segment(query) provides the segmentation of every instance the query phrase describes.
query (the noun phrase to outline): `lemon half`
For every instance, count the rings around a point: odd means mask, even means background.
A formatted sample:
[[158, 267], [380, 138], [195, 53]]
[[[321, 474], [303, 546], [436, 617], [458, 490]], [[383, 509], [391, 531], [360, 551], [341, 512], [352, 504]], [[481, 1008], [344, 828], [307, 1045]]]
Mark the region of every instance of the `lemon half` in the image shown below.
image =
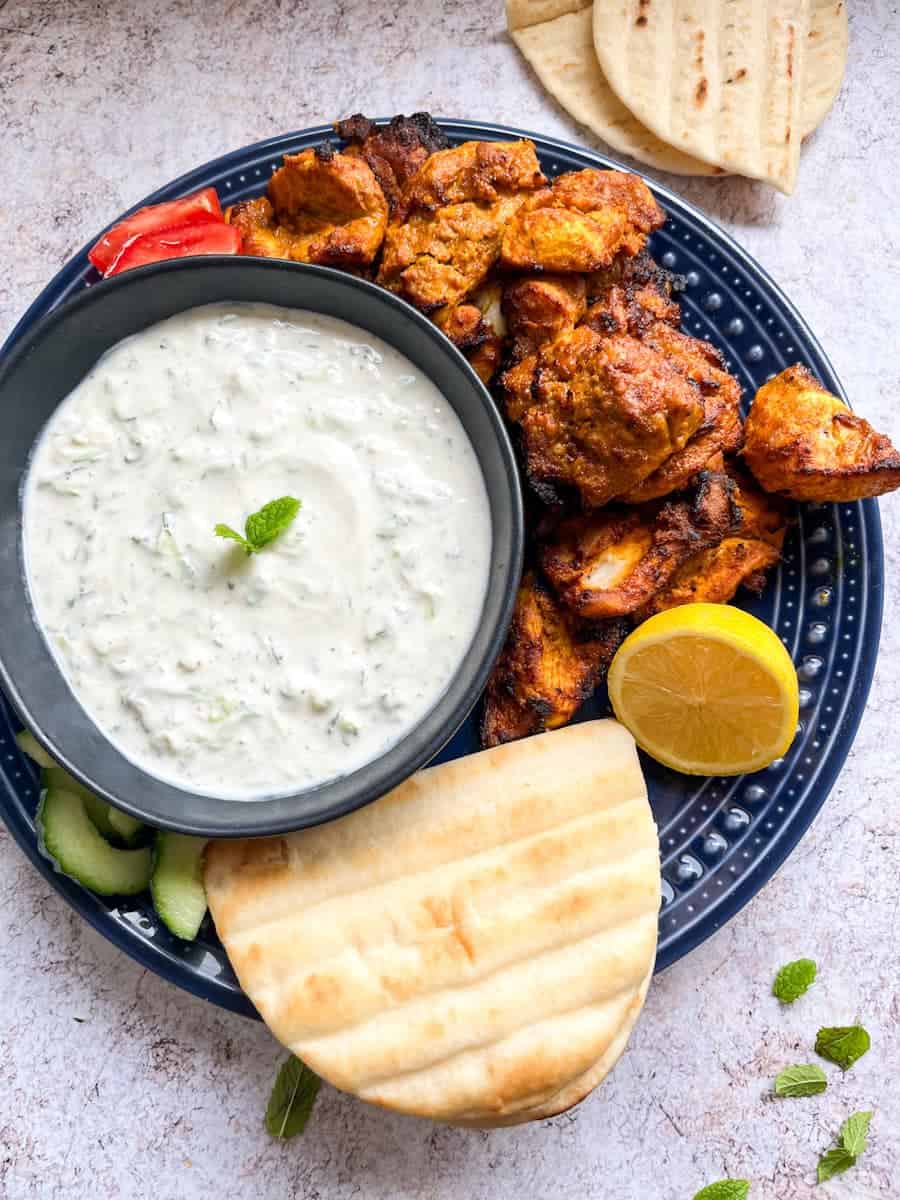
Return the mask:
[[641, 748], [663, 764], [688, 775], [734, 775], [760, 770], [785, 753], [796, 733], [799, 711], [798, 681], [794, 665], [782, 642], [770, 627], [742, 610], [725, 605], [698, 603], [673, 608], [648, 619], [627, 638], [618, 651], [609, 669], [608, 688], [617, 719], [628, 728]]

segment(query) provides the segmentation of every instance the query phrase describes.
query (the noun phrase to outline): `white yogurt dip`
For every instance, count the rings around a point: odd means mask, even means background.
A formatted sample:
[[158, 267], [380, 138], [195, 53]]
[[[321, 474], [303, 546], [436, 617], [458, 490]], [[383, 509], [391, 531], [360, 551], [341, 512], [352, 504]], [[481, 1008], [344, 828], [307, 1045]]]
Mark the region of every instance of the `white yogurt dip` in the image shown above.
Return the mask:
[[[34, 451], [24, 491], [24, 546], [29, 587], [38, 620], [76, 699], [123, 754], [160, 779], [224, 798], [253, 799], [307, 787], [352, 770], [380, 755], [423, 717], [446, 689], [477, 629], [487, 585], [491, 539], [489, 504], [477, 457], [453, 409], [433, 384], [399, 352], [366, 332], [328, 316], [261, 305], [223, 304], [189, 310], [113, 347], [53, 414]], [[256, 555], [213, 534], [217, 522], [243, 530], [247, 515], [285, 494], [303, 503], [290, 527]]]

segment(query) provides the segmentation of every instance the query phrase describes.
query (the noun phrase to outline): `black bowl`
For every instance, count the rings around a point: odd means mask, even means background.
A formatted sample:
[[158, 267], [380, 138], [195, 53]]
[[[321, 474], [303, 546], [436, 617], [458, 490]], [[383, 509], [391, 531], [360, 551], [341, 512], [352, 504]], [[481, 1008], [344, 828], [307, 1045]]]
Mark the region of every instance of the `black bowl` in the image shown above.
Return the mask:
[[[404, 302], [372, 284], [330, 269], [253, 258], [211, 257], [168, 262], [129, 272], [85, 291], [40, 321], [0, 365], [0, 408], [5, 432], [0, 454], [0, 679], [23, 721], [52, 756], [94, 792], [151, 825], [202, 836], [262, 836], [294, 830], [336, 818], [378, 798], [429, 761], [455, 733], [479, 697], [502, 644], [513, 609], [523, 553], [522, 499], [514, 456], [505, 427], [487, 391], [462, 356], [431, 322]], [[21, 526], [21, 491], [32, 446], [48, 418], [106, 350], [137, 331], [191, 307], [228, 300], [265, 302], [333, 315], [377, 335], [406, 355], [441, 390], [459, 416], [477, 454], [489, 497], [493, 535], [488, 588], [478, 630], [447, 690], [421, 722], [384, 754], [349, 774], [295, 794], [255, 801], [217, 799], [176, 787], [149, 775], [110, 744], [72, 694], [36, 622], [25, 578]]]

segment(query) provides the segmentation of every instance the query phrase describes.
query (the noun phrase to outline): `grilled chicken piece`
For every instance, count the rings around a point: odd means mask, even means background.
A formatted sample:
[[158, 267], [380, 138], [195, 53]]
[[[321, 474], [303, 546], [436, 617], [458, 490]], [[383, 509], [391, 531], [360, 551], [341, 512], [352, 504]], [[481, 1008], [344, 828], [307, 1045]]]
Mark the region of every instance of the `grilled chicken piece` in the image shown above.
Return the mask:
[[479, 287], [467, 300], [455, 305], [444, 306], [432, 314], [432, 320], [466, 356], [483, 383], [488, 383], [496, 372], [503, 356], [504, 337], [507, 331], [506, 322], [501, 309], [502, 286], [498, 281], [489, 281]]
[[512, 338], [511, 357], [517, 360], [537, 350], [543, 345], [575, 327], [586, 312], [586, 283], [584, 277], [577, 275], [528, 275], [513, 280], [504, 286], [502, 303], [508, 329]]
[[558, 176], [550, 187], [536, 194], [509, 223], [503, 235], [501, 266], [508, 269], [575, 273], [592, 272], [608, 266], [621, 251], [634, 256], [644, 248], [648, 234], [664, 223], [664, 214], [647, 186], [636, 176], [622, 172], [587, 169]]
[[703, 417], [700, 424], [682, 450], [673, 454], [650, 476], [623, 498], [628, 503], [641, 503], [682, 490], [696, 473], [705, 468], [715, 454], [733, 452], [740, 447], [743, 436], [740, 408], [741, 388], [736, 378], [728, 372], [718, 351], [709, 343], [685, 334], [664, 321], [655, 321], [643, 329], [641, 340], [664, 356], [688, 381], [695, 385], [703, 399]]
[[658, 351], [623, 333], [605, 337], [582, 325], [531, 354], [502, 375], [509, 417], [521, 427], [527, 474], [534, 487], [547, 491], [564, 484], [578, 489], [585, 507], [599, 507], [635, 488], [687, 443], [702, 421], [705, 406], [698, 390]]
[[868, 422], [852, 413], [840, 399], [827, 392], [806, 368], [797, 364], [781, 373], [758, 390], [745, 426], [744, 460], [763, 489], [800, 501], [850, 501], [881, 495], [900, 487], [900, 455], [887, 437], [876, 432]]
[[383, 190], [391, 212], [396, 209], [405, 186], [422, 166], [431, 154], [449, 147], [449, 140], [428, 114], [419, 112], [409, 117], [397, 115], [385, 126], [380, 126], [359, 113], [335, 123], [334, 127], [339, 137], [349, 144], [344, 149], [345, 154], [359, 156], [368, 164]]
[[561, 610], [547, 587], [531, 572], [527, 572], [520, 585], [514, 616], [505, 645], [486, 689], [481, 731], [483, 746], [489, 747], [565, 725], [598, 685], [629, 628], [624, 621], [609, 621], [581, 632]]
[[735, 485], [724, 473], [703, 472], [698, 478], [694, 496], [631, 510], [614, 507], [561, 522], [553, 537], [541, 547], [540, 563], [565, 608], [578, 617], [597, 620], [628, 615], [648, 604], [654, 595], [667, 585], [678, 568], [700, 551], [718, 544], [738, 527], [740, 514], [734, 499]]
[[382, 189], [370, 168], [361, 158], [336, 152], [329, 144], [285, 157], [283, 166], [270, 178], [266, 197], [237, 203], [226, 211], [226, 219], [243, 232], [243, 254], [281, 258], [345, 268], [362, 268], [371, 264], [379, 251], [387, 225], [388, 208]]
[[483, 281], [498, 258], [503, 228], [532, 192], [545, 183], [532, 142], [524, 140], [513, 143], [471, 142], [432, 154], [406, 186], [387, 232], [378, 282], [427, 311], [461, 301]]
[[667, 585], [635, 615], [638, 621], [665, 609], [695, 602], [725, 603], [731, 600], [741, 586], [759, 594], [765, 585], [767, 572], [778, 562], [787, 529], [792, 517], [788, 504], [776, 497], [763, 493], [740, 467], [730, 461], [725, 468], [735, 484], [735, 498], [740, 514], [740, 522], [733, 536], [728, 536], [717, 546], [701, 551], [679, 567]]
[[634, 256], [620, 254], [606, 270], [593, 273], [586, 278], [590, 306], [585, 317], [585, 323], [601, 334], [624, 332], [640, 337], [644, 331], [658, 321], [663, 321], [677, 329], [680, 323], [680, 307], [672, 297], [675, 277], [658, 266], [647, 251]]

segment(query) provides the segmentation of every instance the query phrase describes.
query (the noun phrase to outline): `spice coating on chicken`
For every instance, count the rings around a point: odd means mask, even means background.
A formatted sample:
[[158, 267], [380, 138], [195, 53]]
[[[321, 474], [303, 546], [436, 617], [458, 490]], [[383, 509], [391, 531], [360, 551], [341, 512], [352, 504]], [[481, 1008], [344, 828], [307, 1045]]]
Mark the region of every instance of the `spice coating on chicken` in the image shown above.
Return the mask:
[[285, 157], [284, 164], [270, 179], [266, 197], [237, 203], [226, 212], [227, 219], [243, 233], [243, 253], [348, 268], [361, 268], [372, 264], [381, 246], [387, 224], [388, 208], [383, 192], [369, 166], [359, 157], [336, 153], [329, 147], [321, 147]]
[[801, 501], [850, 501], [877, 496], [900, 487], [900, 455], [887, 437], [876, 432], [868, 422], [852, 413], [842, 400], [826, 391], [803, 365], [794, 365], [781, 373], [758, 390], [745, 425], [744, 460], [763, 489]]
[[600, 682], [616, 650], [629, 631], [625, 621], [614, 621], [579, 630], [560, 608], [549, 590], [533, 572], [527, 572], [522, 581], [508, 638], [486, 689], [481, 729], [483, 746], [492, 746], [565, 725]]
[[344, 149], [344, 154], [360, 156], [371, 168], [386, 197], [391, 213], [396, 209], [405, 186], [434, 152], [449, 148], [449, 141], [428, 113], [419, 112], [408, 117], [400, 115], [393, 117], [386, 126], [380, 126], [360, 113], [335, 123], [334, 127], [339, 137], [349, 144]]
[[537, 193], [508, 224], [503, 236], [500, 264], [504, 269], [560, 272], [592, 272], [609, 265], [621, 251], [634, 256], [643, 249], [649, 233], [663, 224], [664, 216], [646, 184], [636, 176], [620, 172], [588, 169], [559, 176], [549, 188]]
[[513, 143], [471, 142], [433, 154], [406, 186], [387, 231], [378, 282], [427, 311], [460, 301], [482, 282], [498, 258], [504, 226], [533, 191], [545, 183], [532, 143], [525, 140]]
[[656, 593], [666, 586], [679, 567], [701, 550], [714, 546], [739, 527], [740, 514], [734, 499], [735, 486], [728, 476], [720, 473], [705, 472], [700, 475], [693, 495], [638, 509], [624, 509], [614, 506], [593, 514], [575, 517], [561, 522], [554, 535], [541, 547], [540, 564], [566, 609], [580, 618], [598, 619], [629, 615], [650, 602]]
[[704, 407], [700, 392], [658, 352], [624, 333], [604, 338], [583, 325], [560, 337], [503, 375], [508, 416], [521, 427], [527, 475], [538, 486], [568, 485], [577, 489], [586, 508], [599, 507], [636, 487], [684, 445], [702, 422]]

